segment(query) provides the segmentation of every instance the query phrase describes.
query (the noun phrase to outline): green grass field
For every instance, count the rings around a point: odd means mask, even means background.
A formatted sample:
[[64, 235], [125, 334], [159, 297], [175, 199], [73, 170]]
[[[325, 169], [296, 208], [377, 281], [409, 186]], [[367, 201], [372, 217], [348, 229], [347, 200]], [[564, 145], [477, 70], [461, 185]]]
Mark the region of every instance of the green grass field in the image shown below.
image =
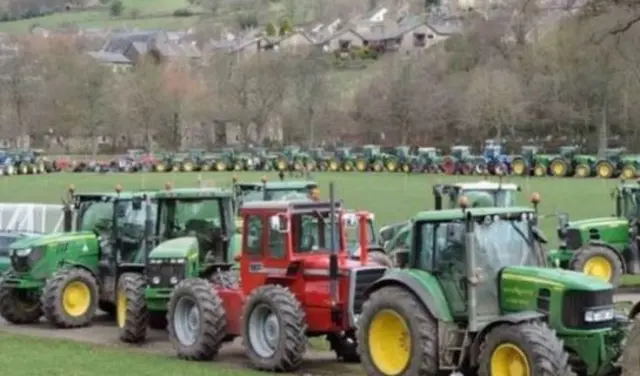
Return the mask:
[[[202, 16], [180, 17], [173, 17], [173, 12], [177, 9], [187, 8], [195, 12], [203, 12], [202, 8], [190, 6], [186, 0], [122, 0], [124, 7], [122, 15], [115, 17], [110, 16], [108, 7], [92, 8], [82, 11], [61, 12], [42, 17], [6, 22], [0, 22], [0, 32], [19, 33], [26, 33], [34, 24], [46, 28], [54, 28], [63, 26], [74, 25], [82, 28], [95, 27], [135, 27], [145, 29], [162, 29], [171, 30], [187, 28], [193, 26], [200, 20]], [[132, 13], [136, 13], [134, 18]]]
[[[224, 365], [208, 362], [187, 362], [172, 358], [129, 351], [122, 348], [112, 348], [105, 346], [95, 346], [66, 341], [38, 338], [0, 333], [0, 364], [14, 376], [120, 376], [125, 375], [148, 376], [156, 376], [160, 375], [175, 376], [187, 374], [191, 376], [256, 376], [265, 374], [243, 369], [238, 366]], [[24, 356], [28, 354], [35, 354], [32, 356]]]

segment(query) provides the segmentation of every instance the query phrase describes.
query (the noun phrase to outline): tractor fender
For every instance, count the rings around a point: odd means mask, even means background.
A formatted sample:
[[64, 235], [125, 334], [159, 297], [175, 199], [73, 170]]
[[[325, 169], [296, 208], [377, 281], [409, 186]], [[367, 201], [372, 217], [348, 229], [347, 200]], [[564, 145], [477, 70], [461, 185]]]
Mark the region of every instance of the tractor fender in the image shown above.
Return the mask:
[[97, 266], [92, 268], [86, 264], [82, 263], [67, 261], [62, 261], [62, 262], [59, 269], [66, 269], [79, 268], [85, 270], [91, 274], [96, 280], [99, 284], [100, 279], [98, 275], [98, 273]]
[[[626, 265], [626, 260], [622, 256], [619, 251], [618, 251], [613, 247], [605, 242], [604, 242], [600, 240], [589, 240], [587, 244], [588, 245], [590, 245], [602, 247], [606, 248], [612, 251], [616, 254], [622, 265], [623, 272], [627, 270]], [[573, 261], [572, 259], [571, 262]]]
[[478, 331], [470, 347], [469, 359], [472, 367], [475, 367], [480, 354], [480, 347], [486, 336], [488, 334], [496, 327], [502, 325], [513, 325], [525, 322], [540, 320], [544, 318], [545, 314], [535, 311], [522, 311], [524, 312], [511, 313], [497, 318], [487, 324]]
[[[411, 292], [423, 305], [431, 314], [435, 318], [439, 321], [453, 321], [453, 317], [448, 307], [447, 301], [436, 279], [430, 274], [426, 272], [413, 270], [400, 270], [389, 272], [383, 277], [376, 281], [365, 290], [364, 295], [366, 300], [375, 291], [381, 288], [389, 286], [395, 286], [403, 288]], [[432, 280], [437, 283], [428, 283]]]

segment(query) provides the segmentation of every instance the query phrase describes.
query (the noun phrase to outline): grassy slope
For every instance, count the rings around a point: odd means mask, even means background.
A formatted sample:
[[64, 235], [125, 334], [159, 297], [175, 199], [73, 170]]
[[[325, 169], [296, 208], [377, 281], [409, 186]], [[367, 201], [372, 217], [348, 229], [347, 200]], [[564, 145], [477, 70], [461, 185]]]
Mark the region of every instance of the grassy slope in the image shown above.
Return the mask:
[[[264, 374], [227, 366], [223, 366], [210, 362], [186, 362], [177, 359], [138, 353], [120, 349], [82, 344], [66, 341], [54, 340], [7, 334], [2, 333], [0, 337], [0, 351], [3, 369], [10, 370], [11, 376], [120, 376], [124, 375], [151, 376], [163, 375], [168, 376], [188, 375], [193, 376], [256, 376]], [[24, 356], [28, 354], [38, 354], [31, 356]]]
[[[120, 17], [111, 17], [107, 7], [82, 11], [58, 13], [43, 17], [0, 23], [0, 32], [23, 33], [27, 32], [32, 25], [37, 24], [43, 27], [56, 27], [66, 24], [75, 24], [82, 27], [112, 27], [127, 26], [151, 29], [155, 28], [172, 29], [178, 29], [192, 26], [200, 20], [200, 16], [184, 17], [172, 17], [174, 10], [181, 8], [188, 8], [194, 11], [202, 11], [202, 9], [190, 7], [186, 0], [123, 0], [124, 12]], [[131, 19], [131, 12], [134, 8], [139, 11], [138, 19]]]

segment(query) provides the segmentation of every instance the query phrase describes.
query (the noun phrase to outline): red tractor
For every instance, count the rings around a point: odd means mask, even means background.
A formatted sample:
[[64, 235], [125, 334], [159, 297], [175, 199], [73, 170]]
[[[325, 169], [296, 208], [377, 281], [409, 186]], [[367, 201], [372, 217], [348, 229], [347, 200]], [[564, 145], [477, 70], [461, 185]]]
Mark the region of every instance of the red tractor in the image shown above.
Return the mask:
[[356, 349], [355, 328], [364, 300], [363, 294], [370, 285], [384, 275], [387, 268], [369, 263], [367, 225], [370, 214], [365, 212], [355, 213], [360, 225], [360, 260], [350, 259], [345, 235], [344, 210], [341, 204], [333, 199], [333, 186], [330, 186], [331, 201], [255, 201], [244, 204], [240, 211], [243, 221], [242, 253], [238, 257], [240, 264], [240, 284], [214, 285], [207, 279], [188, 278], [179, 283], [171, 295], [168, 310], [168, 327], [170, 339], [180, 358], [195, 360], [210, 360], [216, 356], [222, 344], [239, 336], [243, 338], [246, 353], [253, 367], [261, 370], [290, 372], [300, 368], [305, 352], [308, 337], [325, 336], [339, 359], [349, 362], [359, 361]]

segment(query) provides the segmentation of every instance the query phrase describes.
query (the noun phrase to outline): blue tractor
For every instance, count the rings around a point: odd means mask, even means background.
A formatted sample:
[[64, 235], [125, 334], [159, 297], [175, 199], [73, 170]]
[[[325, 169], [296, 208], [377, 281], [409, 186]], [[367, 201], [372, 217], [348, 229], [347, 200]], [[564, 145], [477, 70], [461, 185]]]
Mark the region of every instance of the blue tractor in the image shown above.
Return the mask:
[[13, 175], [17, 172], [15, 166], [15, 159], [13, 155], [5, 150], [0, 150], [0, 175]]
[[492, 139], [485, 140], [483, 151], [484, 166], [477, 168], [484, 170], [481, 172], [495, 175], [505, 175], [511, 172], [511, 158], [504, 150], [504, 146], [500, 143]]

